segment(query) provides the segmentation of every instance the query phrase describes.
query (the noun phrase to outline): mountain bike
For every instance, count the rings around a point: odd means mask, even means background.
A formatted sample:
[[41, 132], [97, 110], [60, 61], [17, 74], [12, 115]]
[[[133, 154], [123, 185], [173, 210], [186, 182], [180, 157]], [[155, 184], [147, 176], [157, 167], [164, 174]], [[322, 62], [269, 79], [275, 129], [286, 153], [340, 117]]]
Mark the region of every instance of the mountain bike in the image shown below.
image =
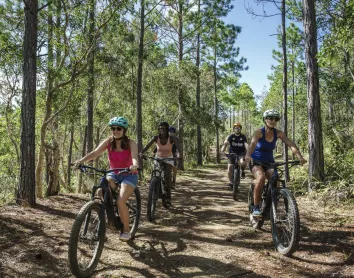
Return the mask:
[[241, 156], [239, 156], [235, 153], [228, 153], [230, 154], [225, 154], [226, 157], [230, 158], [230, 157], [235, 159], [233, 166], [232, 173], [232, 181], [233, 199], [236, 201], [238, 190], [239, 185], [240, 183], [241, 171], [241, 167], [240, 162]]
[[162, 203], [165, 208], [169, 207], [166, 202], [166, 193], [164, 174], [165, 169], [165, 165], [167, 161], [173, 161], [175, 158], [160, 158], [147, 156], [143, 156], [144, 159], [148, 159], [148, 158], [157, 162], [155, 164], [151, 174], [151, 178], [149, 186], [148, 200], [147, 205], [147, 218], [150, 222], [154, 220], [155, 216], [156, 207], [157, 201], [160, 197], [162, 199]]
[[252, 183], [249, 190], [248, 201], [250, 216], [250, 221], [253, 228], [260, 230], [266, 220], [270, 220], [271, 222], [272, 238], [277, 251], [286, 256], [290, 256], [296, 251], [300, 237], [300, 220], [299, 213], [296, 201], [293, 195], [286, 187], [286, 181], [281, 178], [285, 170], [285, 169], [279, 167], [289, 164], [290, 168], [301, 163], [298, 161], [278, 162], [272, 163], [267, 163], [256, 161], [258, 165], [274, 168], [274, 172], [270, 180], [264, 185], [260, 205], [261, 217], [253, 217], [252, 213], [254, 202], [254, 183]]
[[[71, 272], [77, 277], [89, 277], [94, 271], [100, 258], [104, 245], [106, 230], [106, 219], [109, 226], [113, 226], [117, 230], [122, 232], [123, 227], [116, 204], [120, 189], [120, 182], [117, 190], [112, 190], [106, 177], [106, 174], [115, 171], [119, 171], [117, 175], [130, 174], [129, 168], [118, 168], [107, 170], [99, 169], [85, 165], [80, 165], [79, 170], [87, 174], [102, 176], [99, 185], [92, 187], [91, 196], [91, 200], [84, 205], [80, 210], [73, 224], [70, 236], [68, 252], [69, 263]], [[129, 220], [131, 238], [134, 237], [139, 225], [141, 210], [141, 199], [138, 187], [136, 187], [133, 194], [128, 200], [126, 204], [128, 208], [130, 221]], [[96, 193], [98, 189], [102, 190], [103, 201]]]

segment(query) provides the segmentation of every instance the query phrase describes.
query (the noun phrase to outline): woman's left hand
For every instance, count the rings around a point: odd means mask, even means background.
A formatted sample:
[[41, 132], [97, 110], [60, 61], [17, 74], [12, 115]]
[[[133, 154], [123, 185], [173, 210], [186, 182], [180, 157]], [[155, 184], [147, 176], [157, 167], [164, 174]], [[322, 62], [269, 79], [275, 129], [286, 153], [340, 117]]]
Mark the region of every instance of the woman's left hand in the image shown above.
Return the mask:
[[131, 165], [130, 168], [130, 172], [133, 174], [137, 174], [138, 172], [137, 168], [138, 170], [138, 166], [135, 165]]
[[300, 155], [298, 158], [300, 162], [301, 165], [303, 165], [307, 163], [307, 161], [304, 157]]

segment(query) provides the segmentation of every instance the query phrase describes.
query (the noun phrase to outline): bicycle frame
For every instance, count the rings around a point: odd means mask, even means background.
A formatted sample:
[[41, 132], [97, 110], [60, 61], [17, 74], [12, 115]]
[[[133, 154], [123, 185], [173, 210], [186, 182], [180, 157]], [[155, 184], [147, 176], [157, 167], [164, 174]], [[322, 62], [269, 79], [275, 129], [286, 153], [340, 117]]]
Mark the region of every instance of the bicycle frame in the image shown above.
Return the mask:
[[[101, 199], [95, 195], [98, 189], [102, 189], [103, 197], [103, 202], [100, 203], [101, 208], [100, 212], [103, 218], [105, 213], [106, 213], [109, 222], [114, 223], [116, 229], [120, 231], [123, 227], [116, 205], [114, 201], [117, 197], [117, 193], [120, 189], [120, 183], [117, 183], [117, 188], [116, 192], [111, 188], [108, 181], [106, 177], [107, 174], [119, 170], [118, 174], [128, 173], [130, 171], [129, 168], [117, 168], [108, 170], [98, 169], [86, 165], [82, 165], [79, 169], [83, 172], [88, 174], [87, 169], [91, 169], [101, 174], [89, 173], [93, 175], [101, 175], [100, 184], [92, 187], [91, 194], [91, 200]], [[85, 223], [84, 228], [85, 233], [87, 232], [88, 224], [89, 223]], [[88, 220], [90, 217], [90, 212], [87, 216]]]
[[[271, 205], [272, 202], [276, 202], [275, 193], [275, 192], [278, 187], [278, 182], [280, 183], [281, 187], [282, 188], [286, 188], [286, 181], [283, 179], [281, 179], [285, 170], [278, 167], [285, 165], [286, 164], [291, 164], [290, 168], [296, 165], [299, 165], [299, 161], [293, 161], [277, 163], [262, 163], [258, 161], [256, 162], [262, 166], [272, 166], [274, 170], [272, 176], [267, 182], [264, 186], [261, 198], [262, 202], [262, 206], [260, 208], [263, 218], [264, 218], [268, 219]], [[273, 208], [273, 211], [276, 215], [276, 210], [275, 212]]]

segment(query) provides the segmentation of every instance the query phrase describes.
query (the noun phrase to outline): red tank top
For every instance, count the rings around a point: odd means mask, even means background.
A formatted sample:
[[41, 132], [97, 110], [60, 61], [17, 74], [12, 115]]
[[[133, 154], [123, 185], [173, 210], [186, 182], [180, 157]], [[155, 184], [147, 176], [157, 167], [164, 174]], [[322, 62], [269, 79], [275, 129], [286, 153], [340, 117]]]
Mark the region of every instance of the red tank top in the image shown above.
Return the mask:
[[160, 140], [159, 136], [156, 143], [157, 145], [157, 156], [164, 158], [173, 156], [172, 149], [172, 145], [170, 141], [170, 137], [168, 137], [167, 142], [165, 145], [162, 145], [160, 141]]
[[110, 165], [110, 169], [117, 168], [125, 168], [129, 167], [133, 164], [132, 159], [131, 153], [130, 149], [126, 150], [118, 151], [120, 152], [111, 149], [111, 147], [110, 142], [107, 148], [109, 161]]

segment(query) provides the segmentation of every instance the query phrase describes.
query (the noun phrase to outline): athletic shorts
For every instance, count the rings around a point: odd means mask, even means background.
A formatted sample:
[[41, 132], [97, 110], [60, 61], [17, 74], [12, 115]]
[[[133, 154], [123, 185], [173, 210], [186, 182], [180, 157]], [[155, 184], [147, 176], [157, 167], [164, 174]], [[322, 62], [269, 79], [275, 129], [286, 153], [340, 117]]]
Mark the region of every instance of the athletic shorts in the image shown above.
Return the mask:
[[119, 175], [113, 172], [106, 174], [106, 177], [110, 177], [117, 183], [122, 183], [127, 184], [133, 187], [133, 188], [137, 188], [136, 187], [138, 183], [138, 175], [136, 174], [123, 174]]
[[[251, 172], [252, 172], [252, 168], [255, 166], [261, 166], [264, 170], [265, 172], [271, 169], [274, 169], [274, 167], [270, 165], [262, 165], [260, 160], [259, 163], [257, 160], [253, 160], [253, 164], [250, 163], [249, 166]], [[270, 162], [264, 162], [267, 163], [272, 163]]]
[[240, 158], [244, 158], [245, 156], [245, 152], [241, 152], [243, 153], [234, 154], [234, 153], [229, 154], [232, 155], [228, 157], [228, 164], [230, 164], [234, 165], [235, 163], [235, 161], [236, 155], [240, 157]]

